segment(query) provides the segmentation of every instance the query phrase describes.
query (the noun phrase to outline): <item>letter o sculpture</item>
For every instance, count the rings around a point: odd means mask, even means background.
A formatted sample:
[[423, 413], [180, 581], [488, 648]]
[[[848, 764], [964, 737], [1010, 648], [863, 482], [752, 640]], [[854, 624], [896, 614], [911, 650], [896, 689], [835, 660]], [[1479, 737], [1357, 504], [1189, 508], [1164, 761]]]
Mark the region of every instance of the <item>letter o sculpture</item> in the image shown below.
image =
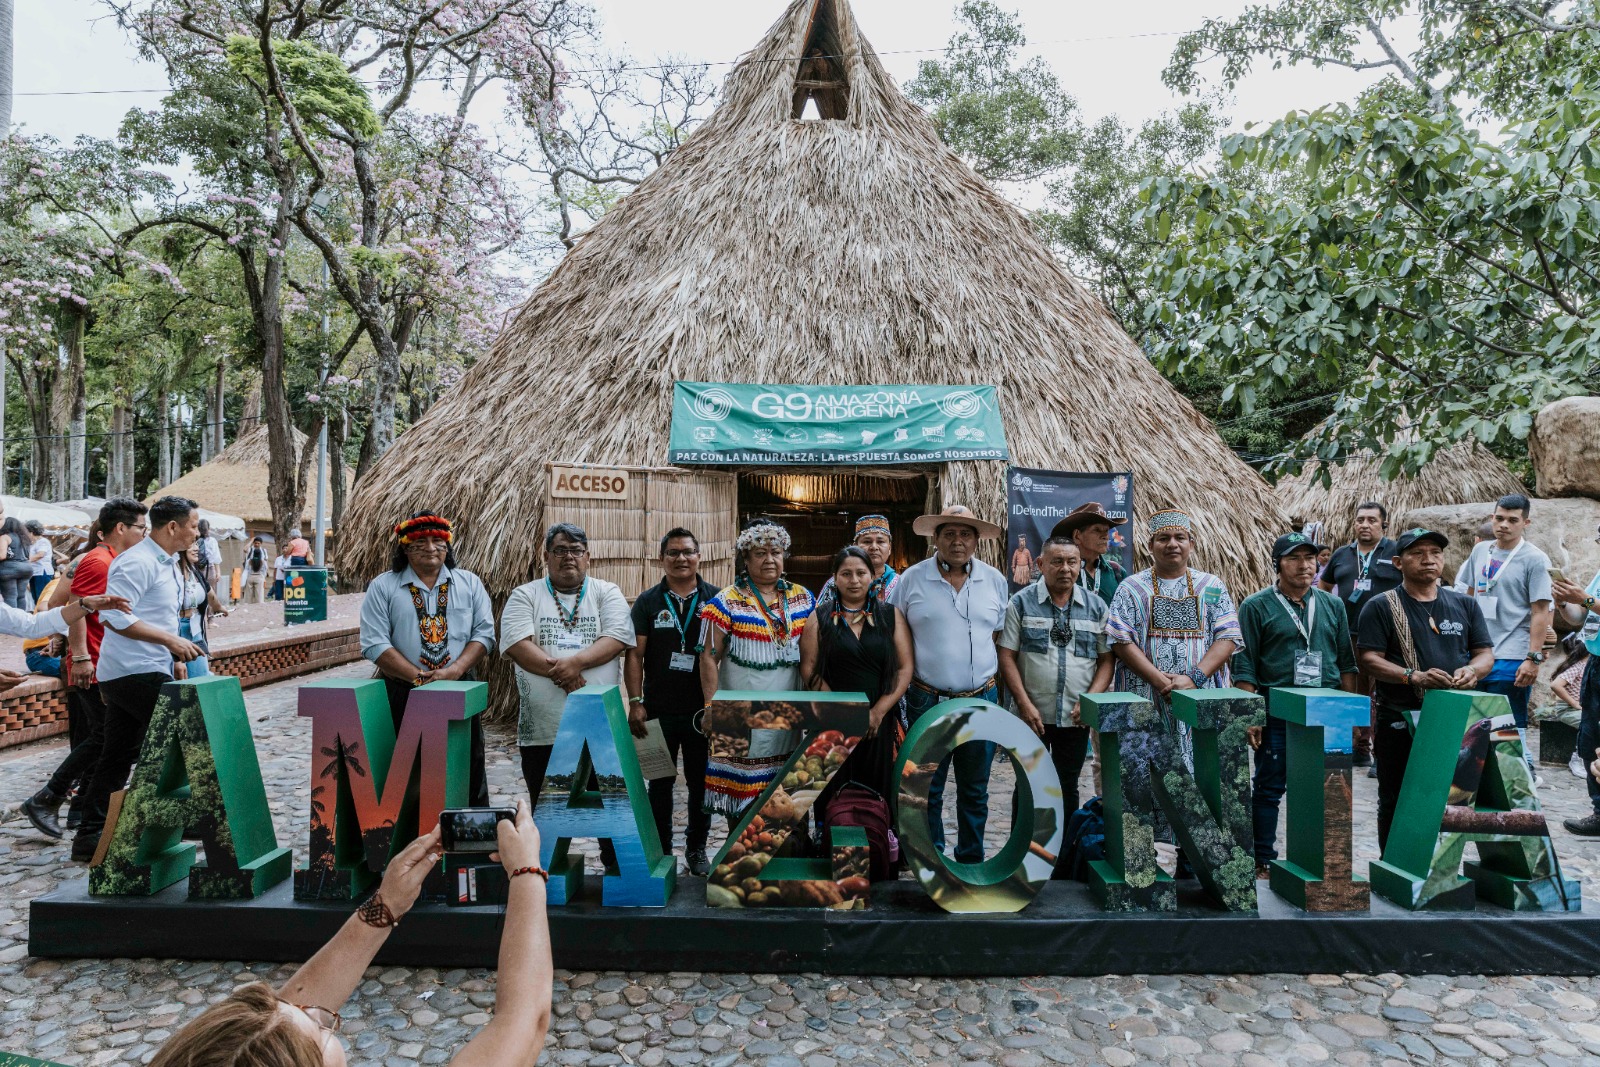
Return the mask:
[[[1059, 777], [1041, 738], [1008, 710], [986, 701], [958, 697], [932, 708], [912, 726], [901, 748], [896, 826], [902, 852], [917, 879], [929, 896], [946, 911], [961, 913], [1015, 913], [1028, 905], [1051, 877], [1063, 839], [1066, 816]], [[929, 787], [938, 765], [965, 742], [991, 741], [1006, 751], [1018, 771], [1017, 815], [1006, 843], [998, 853], [974, 865], [947, 859], [934, 848], [928, 820]]]

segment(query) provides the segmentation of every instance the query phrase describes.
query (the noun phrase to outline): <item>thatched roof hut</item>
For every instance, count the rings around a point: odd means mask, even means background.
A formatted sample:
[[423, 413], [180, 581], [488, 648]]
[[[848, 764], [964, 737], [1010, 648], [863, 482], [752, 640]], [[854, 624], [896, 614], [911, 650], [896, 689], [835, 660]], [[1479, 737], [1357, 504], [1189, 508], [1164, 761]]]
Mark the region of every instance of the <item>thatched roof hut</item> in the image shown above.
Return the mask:
[[[441, 507], [458, 522], [458, 553], [499, 598], [525, 579], [547, 511], [546, 461], [655, 466], [666, 463], [673, 382], [996, 384], [1014, 464], [1088, 472], [1132, 470], [1138, 516], [1175, 504], [1195, 514], [1203, 538], [1196, 564], [1221, 572], [1243, 593], [1265, 585], [1271, 531], [1283, 520], [1267, 484], [1231, 453], [1209, 423], [1154, 368], [1095, 296], [1061, 267], [1022, 215], [943, 146], [927, 116], [900, 93], [861, 34], [846, 0], [795, 0], [730, 74], [719, 110], [661, 167], [603, 217], [515, 314], [488, 354], [363, 476], [347, 508], [339, 567], [354, 579], [373, 575], [389, 561], [388, 532], [395, 519], [423, 506]], [[965, 503], [987, 519], [1005, 521], [1003, 464], [957, 461], [921, 471], [927, 504]], [[784, 468], [740, 469], [739, 508], [746, 511], [746, 483]], [[809, 102], [822, 117], [802, 118]]]
[[[251, 532], [272, 532], [272, 522], [267, 490], [269, 466], [267, 431], [264, 425], [249, 430], [209, 461], [151, 495], [150, 502], [162, 496], [177, 495], [192, 499], [203, 508], [240, 517]], [[291, 426], [296, 456], [306, 455], [307, 436]], [[314, 520], [314, 481], [301, 520], [308, 528]], [[331, 486], [326, 500], [327, 514], [332, 514]]]
[[1274, 490], [1283, 511], [1292, 516], [1323, 522], [1331, 544], [1339, 544], [1354, 538], [1353, 517], [1357, 505], [1374, 499], [1387, 506], [1391, 519], [1391, 532], [1403, 515], [1418, 508], [1493, 500], [1510, 493], [1525, 493], [1528, 489], [1503, 462], [1473, 440], [1442, 449], [1417, 475], [1385, 481], [1381, 474], [1381, 456], [1362, 452], [1329, 469], [1332, 486], [1324, 488], [1315, 478], [1316, 465], [1309, 462], [1300, 474], [1280, 480]]

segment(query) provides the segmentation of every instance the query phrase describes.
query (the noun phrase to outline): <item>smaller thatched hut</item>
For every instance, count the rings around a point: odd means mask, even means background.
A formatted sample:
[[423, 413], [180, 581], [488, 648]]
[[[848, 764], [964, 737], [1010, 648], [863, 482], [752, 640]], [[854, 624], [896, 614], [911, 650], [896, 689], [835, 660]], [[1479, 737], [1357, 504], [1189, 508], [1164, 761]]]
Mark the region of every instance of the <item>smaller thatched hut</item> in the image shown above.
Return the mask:
[[[202, 508], [237, 516], [245, 521], [247, 535], [262, 534], [271, 537], [273, 528], [268, 492], [269, 462], [268, 438], [266, 426], [259, 426], [244, 434], [211, 460], [151, 494], [150, 501], [162, 496], [179, 495], [196, 501]], [[301, 520], [309, 537], [314, 517], [314, 484]], [[296, 455], [306, 455], [307, 436], [291, 427]], [[331, 485], [325, 501], [328, 516], [332, 514]], [[346, 470], [347, 486], [353, 482], [352, 474]]]
[[1353, 516], [1358, 504], [1376, 499], [1389, 509], [1392, 530], [1403, 515], [1419, 508], [1493, 500], [1508, 493], [1527, 492], [1526, 486], [1500, 460], [1474, 441], [1461, 443], [1441, 451], [1416, 475], [1385, 481], [1381, 473], [1382, 458], [1371, 453], [1360, 453], [1329, 469], [1332, 486], [1324, 487], [1316, 478], [1316, 465], [1310, 462], [1299, 475], [1281, 479], [1274, 489], [1281, 507], [1287, 514], [1310, 521], [1322, 521], [1331, 544], [1339, 544], [1354, 538]]

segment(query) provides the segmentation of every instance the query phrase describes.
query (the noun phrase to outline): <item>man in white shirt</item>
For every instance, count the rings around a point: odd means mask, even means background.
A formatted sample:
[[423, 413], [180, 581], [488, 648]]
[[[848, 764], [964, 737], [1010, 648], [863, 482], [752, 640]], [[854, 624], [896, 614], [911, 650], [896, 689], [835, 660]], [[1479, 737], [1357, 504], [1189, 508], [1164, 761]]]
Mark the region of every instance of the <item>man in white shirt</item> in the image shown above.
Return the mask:
[[622, 656], [637, 643], [626, 598], [615, 584], [588, 576], [589, 560], [586, 532], [574, 524], [562, 523], [551, 526], [544, 537], [544, 577], [524, 584], [512, 591], [501, 617], [501, 645], [514, 664], [520, 699], [518, 742], [524, 776], [533, 802], [537, 803], [568, 694], [589, 684], [622, 685]]
[[123, 787], [142, 747], [145, 732], [164, 683], [186, 677], [185, 664], [201, 655], [199, 647], [178, 635], [181, 592], [184, 585], [181, 556], [198, 538], [198, 510], [193, 501], [179, 497], [163, 497], [148, 512], [150, 535], [114, 558], [108, 573], [107, 595], [127, 599], [131, 611], [103, 610], [100, 617], [106, 629], [95, 671], [105, 706], [105, 733], [101, 753], [89, 785], [87, 809], [72, 847], [72, 859], [86, 861], [92, 857], [105, 822], [110, 795]]
[[[903, 612], [912, 636], [916, 673], [906, 695], [907, 716], [912, 724], [935, 706], [955, 697], [972, 697], [998, 703], [996, 638], [1003, 628], [1010, 595], [1006, 578], [1000, 571], [975, 557], [979, 539], [999, 537], [999, 526], [977, 519], [968, 508], [953, 504], [937, 515], [921, 515], [913, 524], [914, 533], [934, 538], [936, 554], [911, 566], [899, 577], [887, 600]], [[942, 800], [950, 765], [956, 772], [958, 837], [954, 858], [961, 863], [981, 863], [988, 810], [988, 784], [996, 746], [988, 742], [967, 742], [939, 765], [930, 784], [928, 817], [933, 844], [943, 853]]]
[[1476, 543], [1465, 565], [1469, 595], [1474, 597], [1482, 611], [1494, 649], [1495, 667], [1478, 685], [1479, 690], [1508, 696], [1518, 729], [1526, 729], [1530, 692], [1546, 656], [1543, 650], [1553, 624], [1553, 585], [1548, 556], [1523, 537], [1530, 523], [1530, 500], [1523, 494], [1511, 494], [1498, 499], [1491, 521], [1494, 539]]

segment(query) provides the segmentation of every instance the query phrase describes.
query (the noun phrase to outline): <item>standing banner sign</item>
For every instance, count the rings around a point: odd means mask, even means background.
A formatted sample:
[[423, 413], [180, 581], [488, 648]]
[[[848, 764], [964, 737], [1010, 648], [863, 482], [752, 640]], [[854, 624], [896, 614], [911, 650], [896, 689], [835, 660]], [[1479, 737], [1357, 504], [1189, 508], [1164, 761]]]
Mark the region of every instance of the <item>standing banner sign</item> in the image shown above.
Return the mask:
[[[1093, 501], [1100, 503], [1108, 515], [1118, 519], [1130, 518], [1133, 510], [1132, 472], [1110, 473], [1076, 473], [1012, 467], [1007, 470], [1007, 550], [1005, 570], [1013, 592], [1039, 577], [1037, 558], [1053, 527], [1078, 506]], [[1109, 553], [1120, 561], [1126, 573], [1133, 573], [1133, 546], [1126, 526], [1113, 526]]]
[[670, 461], [675, 464], [872, 465], [1009, 459], [994, 386], [862, 385], [824, 386], [675, 382], [669, 443]]
[[322, 568], [291, 568], [285, 572], [284, 592], [284, 620], [286, 625], [325, 621], [327, 617], [327, 570]]

